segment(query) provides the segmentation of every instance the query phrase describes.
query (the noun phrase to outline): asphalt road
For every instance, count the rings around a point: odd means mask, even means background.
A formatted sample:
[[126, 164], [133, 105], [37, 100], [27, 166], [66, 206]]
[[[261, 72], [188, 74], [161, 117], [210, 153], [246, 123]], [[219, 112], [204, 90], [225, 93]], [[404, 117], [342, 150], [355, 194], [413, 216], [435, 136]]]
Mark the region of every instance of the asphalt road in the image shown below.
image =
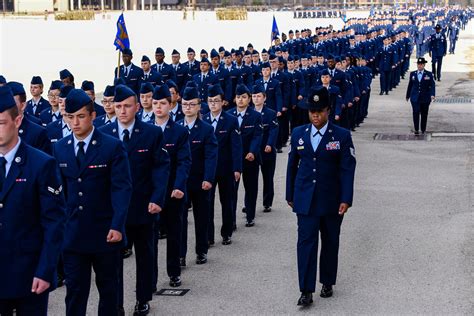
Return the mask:
[[[354, 205], [344, 219], [341, 238], [339, 272], [334, 297], [327, 299], [317, 297], [312, 307], [303, 310], [295, 305], [299, 296], [296, 266], [296, 217], [284, 202], [285, 178], [287, 154], [279, 154], [275, 179], [276, 195], [272, 213], [263, 213], [259, 207], [255, 227], [246, 228], [243, 216], [239, 213], [237, 231], [230, 246], [222, 246], [219, 239], [214, 247], [209, 250], [209, 263], [201, 266], [195, 265], [192, 250], [188, 256], [188, 267], [182, 272], [183, 288], [191, 290], [183, 297], [154, 296], [151, 315], [197, 315], [220, 314], [230, 315], [319, 314], [409, 315], [416, 314], [435, 315], [474, 314], [474, 137], [431, 137], [431, 141], [374, 141], [375, 133], [409, 134], [411, 130], [411, 109], [409, 103], [405, 102], [406, 80], [389, 96], [378, 96], [379, 83], [377, 78], [374, 82], [368, 120], [353, 134], [357, 155], [357, 166]], [[443, 81], [437, 84], [437, 97], [473, 97], [474, 59], [474, 28], [472, 22], [468, 30], [463, 32], [455, 55], [448, 55], [444, 61]], [[474, 103], [434, 103], [431, 107], [428, 125], [428, 132], [474, 132]], [[125, 307], [131, 316], [135, 302], [134, 283], [135, 261], [132, 257], [125, 261]], [[50, 315], [63, 315], [65, 289], [61, 287], [50, 296]], [[93, 284], [89, 302], [89, 315], [97, 314], [98, 294]], [[159, 267], [165, 267], [165, 242], [160, 241]], [[165, 269], [160, 269], [159, 288], [168, 288]], [[192, 215], [190, 216], [190, 234], [189, 250], [194, 248]]]

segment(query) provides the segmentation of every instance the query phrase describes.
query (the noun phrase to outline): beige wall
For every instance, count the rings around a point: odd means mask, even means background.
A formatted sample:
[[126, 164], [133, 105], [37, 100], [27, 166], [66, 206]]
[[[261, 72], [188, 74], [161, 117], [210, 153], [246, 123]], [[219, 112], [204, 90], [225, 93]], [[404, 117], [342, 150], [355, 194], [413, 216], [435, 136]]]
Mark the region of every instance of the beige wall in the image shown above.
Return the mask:
[[15, 0], [14, 3], [15, 11], [18, 12], [44, 12], [44, 10], [52, 11], [53, 9], [53, 0]]

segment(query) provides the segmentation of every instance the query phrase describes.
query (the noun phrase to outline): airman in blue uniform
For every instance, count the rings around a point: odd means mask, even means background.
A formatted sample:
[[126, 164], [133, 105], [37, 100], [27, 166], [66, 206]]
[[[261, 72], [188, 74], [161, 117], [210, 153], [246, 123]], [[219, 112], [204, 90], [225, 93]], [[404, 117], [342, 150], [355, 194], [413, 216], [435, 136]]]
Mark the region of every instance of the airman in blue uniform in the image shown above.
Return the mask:
[[261, 69], [262, 77], [256, 81], [256, 85], [264, 86], [265, 91], [266, 99], [265, 103], [266, 107], [275, 111], [276, 112], [281, 112], [282, 106], [282, 99], [281, 88], [279, 80], [270, 77], [271, 70], [269, 62], [261, 64]]
[[424, 134], [426, 130], [428, 113], [430, 104], [435, 98], [435, 83], [433, 74], [425, 69], [426, 60], [422, 57], [417, 59], [417, 71], [411, 72], [406, 94], [406, 101], [410, 100], [412, 106], [413, 112], [414, 129], [415, 135], [419, 135], [420, 125], [420, 115], [421, 117], [421, 132]]
[[[120, 85], [115, 88], [114, 103], [115, 110], [118, 117], [116, 121], [101, 128], [100, 131], [121, 140], [127, 153], [131, 173], [133, 190], [127, 215], [126, 232], [128, 247], [134, 246], [136, 254], [136, 302], [134, 315], [147, 315], [150, 309], [149, 302], [152, 298], [153, 290], [153, 226], [156, 216], [163, 209], [169, 173], [169, 155], [163, 147], [163, 133], [161, 129], [151, 124], [146, 123], [135, 117], [139, 108], [136, 94], [128, 86]], [[123, 269], [119, 269], [121, 286], [119, 284], [119, 306], [123, 307]]]
[[188, 73], [189, 73], [191, 77], [195, 75], [200, 73], [200, 63], [195, 58], [195, 51], [193, 48], [189, 47], [187, 51], [187, 55], [188, 61], [182, 64], [188, 69]]
[[39, 118], [43, 126], [47, 126], [50, 123], [62, 119], [62, 115], [59, 109], [59, 99], [60, 91], [62, 84], [61, 80], [56, 80], [51, 82], [48, 92], [48, 97], [50, 108], [45, 109], [39, 114]]
[[127, 155], [121, 141], [98, 131], [93, 125], [95, 115], [93, 103], [83, 90], [73, 89], [66, 97], [65, 112], [73, 133], [57, 142], [54, 147], [54, 155], [58, 163], [65, 190], [68, 219], [65, 230], [63, 258], [66, 281], [66, 315], [85, 315], [90, 288], [91, 268], [95, 271], [99, 296], [99, 315], [118, 315], [118, 273], [120, 265], [120, 253], [125, 241], [125, 224], [132, 191], [132, 183]]
[[336, 283], [340, 227], [344, 215], [352, 204], [354, 176], [356, 163], [354, 146], [349, 131], [332, 124], [328, 121], [329, 113], [329, 95], [327, 89], [323, 88], [310, 91], [306, 105], [308, 110], [311, 123], [295, 128], [291, 136], [291, 147], [288, 158], [286, 193], [286, 201], [297, 215], [298, 223], [298, 238], [297, 251], [299, 284], [301, 295], [298, 301], [298, 305], [307, 306], [313, 302], [311, 294], [315, 291], [319, 234], [321, 234], [320, 281], [323, 285], [320, 296], [325, 298], [332, 296], [333, 291], [332, 286]]
[[[132, 63], [133, 56], [133, 52], [129, 49], [124, 49], [122, 52], [122, 57], [123, 65], [119, 69], [115, 68], [114, 78], [120, 77], [124, 80], [126, 85], [130, 87], [137, 95], [139, 94], [140, 84], [141, 79], [143, 76], [143, 70], [137, 66]], [[116, 75], [118, 70], [118, 76]]]
[[[66, 86], [62, 85], [60, 89], [58, 104], [58, 108], [61, 115], [61, 119], [55, 121], [50, 123], [46, 127], [47, 134], [51, 143], [54, 143], [67, 136], [71, 135], [71, 130], [67, 122], [66, 123], [67, 118], [65, 116], [65, 101], [68, 94], [73, 88], [72, 86]], [[60, 269], [58, 272], [61, 276], [63, 275], [62, 266], [62, 261], [60, 261]]]
[[201, 73], [193, 75], [193, 80], [197, 85], [199, 93], [201, 98], [201, 102], [207, 102], [207, 94], [209, 86], [214, 84], [219, 83], [219, 79], [213, 73], [209, 71], [211, 66], [211, 64], [207, 58], [203, 58], [200, 63], [200, 67]]
[[[232, 89], [232, 83], [230, 79], [230, 71], [225, 68], [220, 59], [219, 53], [213, 49], [211, 52], [211, 62], [212, 66], [210, 72], [218, 78], [221, 88], [224, 92], [226, 105], [233, 103], [232, 94], [233, 96]], [[225, 56], [225, 51], [224, 54]]]
[[[36, 122], [38, 119], [33, 116], [25, 114], [24, 111], [26, 104], [26, 93], [21, 83], [11, 81], [6, 84], [11, 90], [14, 96], [16, 103], [21, 115], [23, 115], [23, 119], [21, 120], [21, 124], [18, 131], [19, 135], [23, 141], [27, 144], [48, 154], [51, 154], [51, 145], [47, 135], [46, 129]], [[33, 122], [32, 120], [36, 120]]]
[[[0, 254], [0, 315], [17, 315], [46, 316], [48, 312], [48, 293], [56, 288], [56, 268], [63, 240], [64, 224], [66, 220], [65, 203], [57, 164], [53, 158], [26, 144], [18, 135], [22, 117], [10, 88], [3, 86], [0, 89], [0, 118], [2, 122], [0, 152], [0, 239], [2, 243]], [[29, 194], [25, 199], [25, 192]]]
[[[155, 88], [153, 96], [153, 108], [155, 116], [155, 124], [161, 128], [164, 134], [164, 147], [168, 152], [170, 159], [170, 169], [168, 185], [165, 197], [164, 207], [160, 215], [160, 220], [167, 230], [167, 272], [170, 279], [169, 286], [176, 287], [181, 285], [180, 251], [182, 232], [182, 220], [186, 198], [186, 187], [191, 165], [191, 155], [189, 141], [189, 133], [186, 128], [178, 124], [171, 119], [169, 114], [171, 107], [171, 96], [169, 87], [165, 84]], [[154, 232], [155, 251], [154, 266], [154, 277], [153, 282], [154, 288], [156, 288], [158, 273], [157, 259], [158, 253], [158, 249], [159, 225], [155, 225]]]
[[143, 71], [143, 75], [140, 79], [140, 84], [139, 82], [140, 87], [145, 83], [150, 83], [154, 86], [161, 84], [164, 82], [161, 74], [152, 68], [151, 63], [149, 57], [144, 55], [141, 60], [141, 67]]
[[94, 103], [94, 108], [97, 116], [100, 116], [106, 114], [104, 108], [100, 105], [95, 102], [95, 91], [94, 84], [92, 81], [84, 80], [81, 85], [81, 89], [85, 91], [86, 93]]
[[[174, 121], [174, 122], [178, 122], [184, 118], [184, 114], [182, 110], [181, 104], [179, 102], [181, 98], [180, 93], [177, 86], [173, 81], [169, 80], [166, 83], [169, 88], [171, 97], [171, 108], [169, 112], [170, 119]], [[191, 85], [195, 83], [193, 81], [189, 81], [187, 85], [188, 87], [188, 84]]]
[[210, 112], [203, 116], [203, 120], [213, 126], [214, 131], [218, 144], [218, 150], [215, 179], [212, 184], [210, 200], [210, 215], [208, 231], [208, 240], [210, 245], [214, 245], [215, 241], [214, 214], [214, 204], [216, 189], [217, 185], [219, 188], [219, 197], [222, 213], [222, 226], [220, 230], [224, 245], [230, 245], [233, 229], [233, 211], [234, 189], [235, 184], [240, 178], [242, 170], [242, 145], [237, 117], [236, 118], [223, 110], [224, 104], [224, 93], [220, 85], [217, 84], [209, 87], [208, 94], [208, 101]]
[[432, 69], [432, 73], [434, 77], [434, 79], [440, 81], [441, 79], [441, 73], [442, 61], [447, 52], [447, 40], [445, 34], [441, 32], [441, 27], [438, 23], [435, 28], [436, 32], [435, 34], [431, 35], [429, 45], [429, 55], [431, 58]]
[[155, 51], [155, 57], [156, 63], [150, 67], [152, 70], [157, 72], [157, 73], [161, 74], [163, 81], [166, 82], [167, 80], [171, 80], [176, 81], [176, 74], [173, 67], [170, 65], [164, 62], [165, 55], [164, 51], [161, 47], [157, 47]]
[[28, 101], [26, 106], [25, 113], [34, 116], [39, 117], [41, 112], [46, 109], [50, 108], [49, 102], [42, 97], [43, 89], [44, 87], [42, 79], [40, 76], [33, 76], [30, 85], [30, 92], [33, 98]]
[[105, 114], [98, 116], [93, 122], [94, 126], [98, 128], [115, 122], [116, 121], [116, 117], [114, 105], [114, 100], [115, 86], [110, 86], [110, 85], [105, 88], [103, 95], [102, 104], [105, 111]]
[[[210, 203], [210, 191], [214, 184], [218, 155], [218, 144], [215, 136], [213, 127], [206, 122], [200, 119], [200, 104], [201, 100], [198, 92], [196, 88], [186, 88], [183, 93], [182, 104], [185, 118], [177, 123], [186, 128], [189, 132], [189, 143], [191, 151], [191, 167], [187, 184], [187, 201], [192, 204], [192, 208], [194, 217], [196, 247], [195, 245], [196, 260], [196, 264], [204, 264], [207, 262], [208, 244], [208, 234]], [[181, 266], [185, 266], [186, 262], [188, 229], [187, 211], [185, 211], [183, 217], [183, 232], [182, 236], [180, 260]]]
[[153, 98], [154, 86], [150, 83], [143, 83], [140, 89], [140, 100], [141, 108], [137, 114], [138, 119], [144, 122], [154, 124], [155, 118], [153, 111], [152, 102]]
[[67, 69], [64, 69], [59, 72], [60, 78], [60, 79], [65, 86], [72, 86], [73, 88], [75, 87], [74, 78], [73, 74]]
[[172, 58], [172, 62], [171, 66], [172, 66], [176, 75], [176, 79], [175, 82], [180, 92], [183, 90], [186, 84], [192, 77], [187, 66], [185, 64], [181, 64], [180, 61], [180, 53], [175, 49], [174, 49], [171, 56]]
[[260, 163], [260, 167], [263, 179], [263, 202], [264, 212], [271, 212], [274, 196], [274, 176], [276, 165], [276, 145], [278, 134], [278, 127], [277, 112], [271, 109], [266, 106], [266, 94], [264, 86], [259, 84], [253, 86], [252, 99], [255, 111], [261, 114], [262, 118], [262, 138], [260, 152], [261, 159]]
[[[244, 210], [246, 214], [246, 227], [251, 227], [255, 225], [254, 221], [255, 217], [258, 188], [259, 166], [261, 159], [260, 155], [262, 138], [262, 115], [249, 107], [251, 99], [251, 94], [247, 87], [243, 84], [238, 84], [236, 90], [236, 108], [228, 111], [237, 118], [242, 142], [242, 174], [245, 191], [244, 202]], [[240, 178], [235, 185], [234, 205], [233, 206], [234, 225], [236, 225], [236, 213]]]

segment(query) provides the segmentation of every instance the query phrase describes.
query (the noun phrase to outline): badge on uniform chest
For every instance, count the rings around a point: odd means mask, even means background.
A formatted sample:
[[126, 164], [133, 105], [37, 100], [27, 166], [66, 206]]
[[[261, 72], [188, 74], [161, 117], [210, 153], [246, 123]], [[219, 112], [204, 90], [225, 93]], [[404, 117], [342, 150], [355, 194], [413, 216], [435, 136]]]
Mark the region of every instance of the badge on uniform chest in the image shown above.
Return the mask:
[[330, 143], [326, 144], [326, 150], [340, 150], [340, 142], [338, 141], [334, 141], [332, 142], [328, 142]]

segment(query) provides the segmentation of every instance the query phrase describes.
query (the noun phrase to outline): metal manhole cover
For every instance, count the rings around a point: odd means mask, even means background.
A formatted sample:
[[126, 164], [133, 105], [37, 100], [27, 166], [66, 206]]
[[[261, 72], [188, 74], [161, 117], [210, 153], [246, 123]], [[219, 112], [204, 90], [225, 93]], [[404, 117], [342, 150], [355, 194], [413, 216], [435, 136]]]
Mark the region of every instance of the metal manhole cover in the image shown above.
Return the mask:
[[395, 141], [426, 141], [430, 140], [430, 138], [429, 134], [422, 134], [418, 135], [410, 134], [394, 134], [376, 133], [374, 136], [374, 140]]
[[463, 97], [440, 97], [442, 98], [437, 98], [435, 99], [435, 103], [472, 103], [472, 99], [471, 98]]

